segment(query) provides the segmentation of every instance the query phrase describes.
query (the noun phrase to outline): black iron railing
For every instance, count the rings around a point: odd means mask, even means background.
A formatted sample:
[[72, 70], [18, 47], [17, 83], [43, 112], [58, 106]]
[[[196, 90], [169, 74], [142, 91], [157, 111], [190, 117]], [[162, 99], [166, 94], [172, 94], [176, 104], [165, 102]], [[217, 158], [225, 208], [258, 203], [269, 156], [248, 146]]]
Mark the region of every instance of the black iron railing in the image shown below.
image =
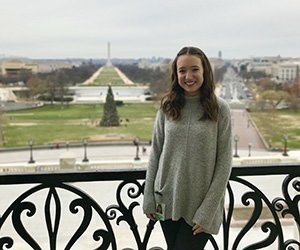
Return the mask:
[[[127, 225], [127, 235], [132, 234], [135, 241], [136, 249], [149, 249], [148, 245], [155, 223], [145, 220], [146, 229], [139, 228], [135, 217], [136, 213], [142, 214], [142, 210], [140, 205], [144, 186], [145, 170], [103, 170], [99, 171], [93, 171], [58, 173], [45, 173], [0, 175], [0, 190], [11, 184], [12, 189], [21, 186], [27, 188], [0, 212], [0, 249], [7, 249], [121, 249], [117, 243], [117, 236], [114, 229], [122, 222]], [[232, 172], [227, 190], [227, 199], [221, 238], [211, 237], [207, 245], [207, 249], [263, 249], [269, 246], [275, 246], [271, 249], [295, 249], [300, 246], [299, 239], [300, 218], [299, 214], [300, 186], [300, 164], [294, 165], [250, 166], [234, 167]], [[116, 203], [107, 205], [99, 204], [94, 197], [78, 186], [79, 183], [104, 182], [118, 182], [115, 192]], [[279, 196], [269, 197], [250, 179], [254, 177], [265, 178], [264, 182], [272, 184], [274, 177], [283, 176]], [[294, 230], [294, 236], [286, 235], [284, 231], [286, 220]], [[244, 241], [253, 229], [260, 233], [262, 237], [252, 237], [250, 241]], [[62, 223], [74, 224], [67, 234]], [[68, 213], [73, 215], [72, 220], [68, 221], [64, 218]], [[90, 241], [83, 247], [77, 244], [83, 241]], [[0, 198], [3, 203], [8, 194]], [[102, 195], [106, 196], [105, 191], [98, 190]], [[236, 193], [240, 191], [245, 189], [240, 196]], [[163, 249], [157, 244], [159, 246], [150, 249]], [[237, 218], [236, 214], [240, 214], [242, 218]], [[93, 224], [93, 230], [89, 229]], [[84, 237], [87, 233], [88, 237]]]

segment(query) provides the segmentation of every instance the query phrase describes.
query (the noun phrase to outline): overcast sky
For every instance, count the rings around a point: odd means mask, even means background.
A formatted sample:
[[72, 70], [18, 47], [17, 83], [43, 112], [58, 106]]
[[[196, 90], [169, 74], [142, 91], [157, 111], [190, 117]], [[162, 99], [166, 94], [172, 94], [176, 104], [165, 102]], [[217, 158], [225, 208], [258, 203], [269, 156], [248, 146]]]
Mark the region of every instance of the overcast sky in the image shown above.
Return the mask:
[[9, 55], [33, 58], [107, 58], [107, 41], [111, 42], [111, 58], [118, 58], [164, 57], [173, 58], [179, 49], [186, 45], [200, 46], [209, 57], [217, 57], [218, 51], [222, 51], [223, 58], [241, 58], [253, 56], [285, 56], [300, 57], [300, 0], [164, 0], [40, 0], [0, 0], [0, 55]]

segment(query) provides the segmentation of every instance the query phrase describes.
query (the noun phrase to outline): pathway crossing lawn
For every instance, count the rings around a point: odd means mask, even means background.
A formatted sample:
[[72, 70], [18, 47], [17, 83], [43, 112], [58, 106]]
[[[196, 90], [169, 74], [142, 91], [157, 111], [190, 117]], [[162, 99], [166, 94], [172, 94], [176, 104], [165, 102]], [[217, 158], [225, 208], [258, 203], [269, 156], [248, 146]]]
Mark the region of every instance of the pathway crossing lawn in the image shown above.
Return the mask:
[[110, 140], [131, 140], [137, 136], [142, 140], [150, 140], [152, 135], [153, 123], [156, 115], [157, 105], [152, 103], [144, 104], [126, 104], [117, 108], [121, 122], [121, 126], [117, 127], [102, 127], [98, 126], [100, 120], [103, 112], [103, 104], [98, 104], [59, 106], [46, 106], [35, 109], [25, 110], [6, 113], [7, 126], [5, 126], [4, 132], [6, 147], [13, 147], [26, 146], [29, 139], [34, 140], [34, 145], [45, 145], [69, 142], [80, 142], [86, 137], [89, 141]]
[[255, 123], [268, 144], [269, 144], [270, 148], [276, 148], [281, 149], [284, 145], [283, 135], [288, 135], [288, 148], [293, 149], [300, 149], [300, 110], [295, 111], [291, 110], [277, 110], [273, 111], [252, 112], [250, 113]]
[[98, 77], [98, 78], [95, 79], [95, 84], [104, 85], [106, 86], [108, 84], [119, 85], [123, 85], [124, 83], [123, 81], [118, 74], [114, 67], [103, 67], [102, 71], [101, 72]]

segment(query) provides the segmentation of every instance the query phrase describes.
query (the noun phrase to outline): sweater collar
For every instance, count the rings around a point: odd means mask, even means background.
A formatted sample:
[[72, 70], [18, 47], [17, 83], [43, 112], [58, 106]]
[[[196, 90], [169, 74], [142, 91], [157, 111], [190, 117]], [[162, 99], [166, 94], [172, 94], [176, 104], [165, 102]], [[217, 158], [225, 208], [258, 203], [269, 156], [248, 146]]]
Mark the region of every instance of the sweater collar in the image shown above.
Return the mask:
[[187, 103], [190, 103], [199, 102], [200, 98], [200, 95], [195, 95], [197, 96], [185, 96], [185, 99]]

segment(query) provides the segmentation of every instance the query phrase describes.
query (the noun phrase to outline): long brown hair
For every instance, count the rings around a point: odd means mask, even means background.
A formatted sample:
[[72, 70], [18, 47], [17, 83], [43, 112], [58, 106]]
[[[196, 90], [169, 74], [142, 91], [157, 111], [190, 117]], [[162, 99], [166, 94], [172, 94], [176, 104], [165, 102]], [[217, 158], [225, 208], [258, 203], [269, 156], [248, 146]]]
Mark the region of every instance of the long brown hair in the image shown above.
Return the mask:
[[184, 47], [179, 51], [172, 64], [171, 83], [170, 89], [166, 95], [162, 98], [161, 103], [161, 107], [162, 111], [166, 114], [168, 118], [175, 120], [179, 120], [181, 115], [181, 111], [185, 104], [184, 91], [178, 82], [177, 67], [177, 61], [179, 56], [184, 55], [194, 55], [200, 58], [203, 66], [203, 76], [204, 80], [200, 92], [200, 96], [199, 100], [203, 107], [204, 113], [201, 120], [207, 120], [217, 121], [218, 114], [219, 110], [216, 96], [214, 92], [215, 88], [212, 69], [208, 59], [202, 50], [196, 47]]

